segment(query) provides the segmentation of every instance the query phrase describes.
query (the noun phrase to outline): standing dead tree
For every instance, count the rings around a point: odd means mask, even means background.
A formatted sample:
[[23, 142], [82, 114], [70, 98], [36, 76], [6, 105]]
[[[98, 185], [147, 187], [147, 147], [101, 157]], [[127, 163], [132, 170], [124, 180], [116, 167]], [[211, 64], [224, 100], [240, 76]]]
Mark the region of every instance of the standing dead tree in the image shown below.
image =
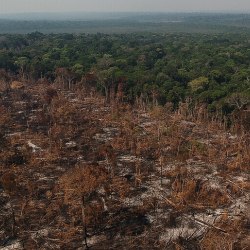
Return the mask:
[[81, 218], [82, 222], [83, 236], [83, 245], [84, 249], [88, 249], [88, 239], [87, 241], [88, 233], [88, 227], [91, 223], [91, 219], [87, 213], [88, 207], [88, 201], [90, 201], [92, 196], [95, 195], [97, 190], [102, 186], [106, 179], [107, 175], [105, 171], [101, 169], [96, 166], [88, 165], [80, 165], [69, 172], [65, 174], [61, 179], [59, 184], [60, 188], [64, 193], [64, 200], [65, 204], [69, 205], [70, 214], [74, 215], [78, 214]]

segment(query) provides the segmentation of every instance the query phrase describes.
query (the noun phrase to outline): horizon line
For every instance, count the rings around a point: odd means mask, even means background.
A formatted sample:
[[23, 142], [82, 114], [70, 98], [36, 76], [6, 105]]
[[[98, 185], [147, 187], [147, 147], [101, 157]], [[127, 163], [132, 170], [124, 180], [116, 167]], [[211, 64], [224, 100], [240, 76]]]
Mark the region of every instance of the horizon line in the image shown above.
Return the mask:
[[226, 14], [224, 13], [231, 14], [250, 14], [250, 10], [193, 10], [195, 11], [189, 10], [183, 11], [179, 10], [161, 11], [136, 11], [132, 10], [128, 11], [79, 11], [75, 10], [77, 11], [30, 11], [10, 12], [0, 12], [0, 14], [8, 15], [23, 14], [64, 14], [83, 13], [81, 14], [87, 13], [92, 14], [90, 13], [101, 14], [118, 14], [125, 13], [123, 14], [136, 13], [147, 13], [152, 14], [150, 13], [159, 14], [171, 14], [175, 13], [179, 14], [183, 13], [184, 14], [209, 13], [216, 13], [221, 14], [219, 13]]

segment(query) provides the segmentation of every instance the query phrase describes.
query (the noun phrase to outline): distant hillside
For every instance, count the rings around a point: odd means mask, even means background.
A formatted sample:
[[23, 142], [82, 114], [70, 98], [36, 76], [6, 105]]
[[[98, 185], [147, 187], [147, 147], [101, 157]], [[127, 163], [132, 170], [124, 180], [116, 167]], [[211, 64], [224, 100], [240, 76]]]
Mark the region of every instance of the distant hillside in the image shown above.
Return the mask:
[[64, 13], [60, 14], [56, 13], [51, 13], [9, 14], [4, 14], [0, 15], [0, 33], [17, 33], [22, 34], [37, 31], [45, 33], [120, 33], [143, 32], [156, 32], [160, 33], [165, 32], [210, 33], [218, 33], [227, 32], [231, 33], [246, 32], [250, 32], [250, 14], [230, 14], [208, 13], [82, 13]]

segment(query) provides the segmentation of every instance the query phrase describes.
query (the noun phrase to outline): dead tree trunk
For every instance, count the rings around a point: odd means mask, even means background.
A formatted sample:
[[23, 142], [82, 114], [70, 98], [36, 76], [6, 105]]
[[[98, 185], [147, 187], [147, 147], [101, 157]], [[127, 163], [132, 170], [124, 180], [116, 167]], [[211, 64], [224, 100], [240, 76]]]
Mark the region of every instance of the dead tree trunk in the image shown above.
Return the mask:
[[82, 218], [83, 230], [83, 249], [86, 250], [84, 249], [89, 249], [87, 242], [87, 230], [86, 221], [85, 206], [85, 197], [84, 195], [82, 196], [81, 205]]

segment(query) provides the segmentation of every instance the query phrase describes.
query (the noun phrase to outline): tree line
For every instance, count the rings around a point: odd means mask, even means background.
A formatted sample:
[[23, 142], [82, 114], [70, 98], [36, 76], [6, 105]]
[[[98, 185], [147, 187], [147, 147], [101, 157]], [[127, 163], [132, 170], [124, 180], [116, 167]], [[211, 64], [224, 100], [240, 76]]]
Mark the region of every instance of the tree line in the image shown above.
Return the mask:
[[52, 83], [59, 80], [63, 83], [65, 88], [70, 88], [77, 83], [86, 83], [92, 87], [103, 92], [108, 100], [112, 93], [122, 89], [127, 101], [134, 102], [138, 97], [149, 103], [164, 104], [170, 101], [175, 107], [189, 98], [196, 102], [205, 103], [210, 111], [222, 110], [226, 114], [237, 108], [243, 108], [249, 103], [250, 89], [250, 66], [249, 34], [243, 34], [173, 34], [162, 34], [144, 33], [104, 35], [99, 33], [94, 35], [86, 34], [44, 34], [36, 32], [25, 35], [1, 35], [0, 40], [0, 57], [1, 81], [20, 80], [24, 82], [30, 82], [42, 79]]

